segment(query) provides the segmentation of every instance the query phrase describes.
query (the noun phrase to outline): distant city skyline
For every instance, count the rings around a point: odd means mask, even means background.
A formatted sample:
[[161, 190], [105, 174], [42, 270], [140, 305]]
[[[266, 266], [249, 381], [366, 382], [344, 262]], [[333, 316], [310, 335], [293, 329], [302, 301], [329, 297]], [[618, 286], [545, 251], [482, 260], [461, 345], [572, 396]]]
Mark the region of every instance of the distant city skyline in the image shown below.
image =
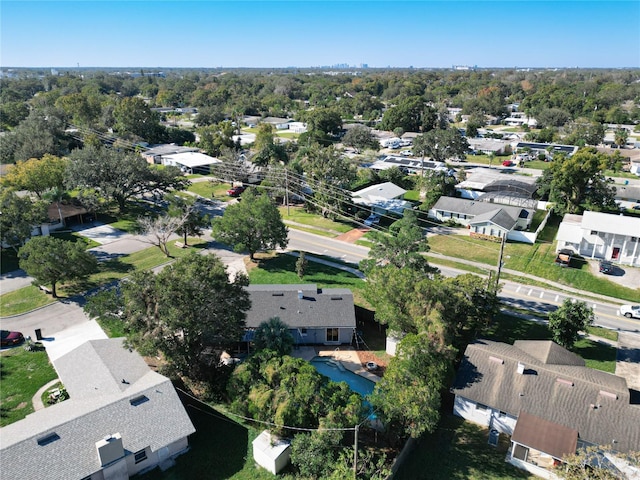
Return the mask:
[[293, 0], [267, 1], [185, 1], [165, 0], [111, 1], [3, 0], [0, 4], [0, 67], [212, 68], [269, 68], [337, 66], [380, 68], [450, 68], [455, 65], [504, 68], [613, 68], [640, 67], [640, 1], [421, 1], [299, 1]]

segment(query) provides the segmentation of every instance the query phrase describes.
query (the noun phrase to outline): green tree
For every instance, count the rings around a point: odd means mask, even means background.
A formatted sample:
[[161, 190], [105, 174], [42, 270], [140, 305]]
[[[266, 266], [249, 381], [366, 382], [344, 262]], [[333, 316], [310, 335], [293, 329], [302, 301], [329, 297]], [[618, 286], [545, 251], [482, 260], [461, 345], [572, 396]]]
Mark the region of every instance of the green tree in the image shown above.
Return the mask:
[[397, 128], [401, 128], [406, 132], [427, 132], [435, 128], [437, 117], [437, 111], [425, 102], [423, 98], [414, 96], [404, 99], [395, 106], [388, 108], [384, 114], [380, 127], [382, 130], [392, 131]]
[[280, 355], [290, 355], [293, 345], [294, 339], [289, 329], [289, 326], [278, 317], [272, 317], [258, 326], [255, 332], [253, 340], [256, 350], [270, 350], [275, 352]]
[[188, 187], [189, 181], [183, 177], [177, 167], [170, 166], [160, 169], [150, 167], [140, 155], [107, 148], [86, 147], [80, 150], [74, 150], [70, 156], [70, 162], [66, 171], [66, 185], [70, 188], [96, 189], [106, 200], [117, 202], [121, 212], [125, 211], [127, 201], [133, 197], [146, 193], [156, 192], [165, 193], [174, 189], [180, 190]]
[[557, 310], [549, 314], [549, 327], [554, 341], [565, 348], [572, 349], [575, 343], [579, 338], [579, 331], [585, 331], [593, 323], [595, 316], [593, 310], [585, 302], [567, 298]]
[[371, 129], [363, 125], [357, 125], [347, 131], [343, 138], [342, 143], [353, 148], [358, 152], [368, 149], [376, 151], [380, 150], [380, 143], [376, 137], [372, 134]]
[[18, 161], [8, 172], [2, 179], [3, 184], [14, 187], [18, 190], [26, 190], [35, 193], [40, 199], [44, 191], [55, 188], [62, 188], [64, 183], [64, 176], [68, 161], [50, 154], [45, 154], [42, 158], [38, 159], [34, 158], [24, 161]]
[[31, 233], [36, 226], [47, 220], [47, 208], [44, 202], [34, 202], [31, 198], [19, 196], [13, 190], [1, 187], [0, 190], [0, 238], [3, 245], [7, 245], [16, 251], [31, 237]]
[[433, 273], [438, 270], [430, 267], [427, 260], [422, 254], [429, 251], [428, 241], [422, 229], [418, 224], [417, 214], [411, 210], [405, 210], [402, 218], [391, 224], [388, 234], [383, 232], [371, 232], [370, 237], [374, 243], [369, 252], [369, 259], [361, 261], [361, 267], [366, 273], [376, 266], [389, 264], [399, 268], [409, 268], [426, 273]]
[[306, 258], [305, 253], [304, 251], [299, 251], [299, 255], [297, 260], [296, 263], [296, 272], [299, 278], [302, 280], [303, 278], [308, 265], [308, 262]]
[[303, 150], [299, 156], [308, 180], [313, 190], [313, 199], [311, 204], [320, 211], [324, 217], [334, 217], [340, 215], [346, 200], [350, 200], [344, 191], [356, 177], [356, 167], [332, 147], [327, 148], [311, 147]]
[[423, 134], [416, 137], [413, 144], [413, 150], [414, 154], [423, 158], [427, 156], [435, 161], [444, 162], [449, 159], [454, 158], [464, 159], [470, 147], [466, 139], [455, 129], [449, 129], [447, 130], [431, 130]]
[[623, 128], [617, 128], [614, 132], [614, 140], [616, 145], [622, 148], [626, 145], [627, 140], [629, 136], [629, 132], [627, 129]]
[[234, 251], [240, 252], [248, 251], [253, 262], [256, 251], [267, 249], [285, 248], [288, 242], [287, 236], [288, 230], [282, 220], [280, 213], [266, 193], [259, 194], [253, 189], [248, 189], [242, 194], [240, 202], [226, 208], [223, 216], [215, 218], [212, 222], [213, 236], [219, 241], [233, 246]]
[[57, 283], [64, 281], [70, 281], [84, 279], [97, 270], [97, 261], [93, 255], [86, 251], [84, 243], [80, 242], [71, 242], [47, 236], [33, 237], [18, 252], [20, 268], [24, 270], [40, 284], [50, 284], [53, 298], [57, 298]]
[[138, 97], [127, 97], [119, 101], [116, 105], [113, 114], [115, 121], [115, 130], [122, 134], [129, 134], [143, 139], [151, 143], [158, 143], [162, 142], [164, 134], [164, 129], [159, 122], [160, 120], [159, 115], [151, 110], [144, 100]]
[[205, 151], [208, 155], [216, 157], [222, 154], [227, 149], [232, 149], [236, 146], [233, 140], [234, 128], [230, 121], [224, 121], [216, 124], [204, 126], [197, 129], [197, 132], [199, 139], [197, 146]]
[[608, 160], [607, 155], [599, 152], [593, 147], [580, 148], [572, 157], [556, 154], [550, 166], [538, 180], [538, 194], [555, 203], [554, 209], [560, 214], [571, 213], [581, 213], [586, 207], [600, 211], [617, 210], [614, 187], [610, 185], [602, 172], [607, 166]]
[[[461, 181], [455, 176], [451, 175], [447, 172], [433, 170], [425, 172], [423, 176], [419, 177], [417, 183], [424, 198], [423, 202], [420, 206], [420, 210], [427, 211], [436, 203], [441, 196], [455, 196], [455, 186]], [[459, 172], [465, 172], [462, 168]]]
[[370, 401], [381, 419], [388, 427], [399, 426], [402, 434], [417, 438], [424, 434], [433, 432], [438, 423], [441, 400], [441, 391], [445, 385], [445, 381], [452, 367], [453, 356], [452, 351], [435, 343], [425, 334], [419, 335], [409, 334], [400, 341], [396, 355], [389, 364], [382, 379], [377, 383]]
[[211, 222], [208, 216], [203, 216], [197, 208], [195, 199], [191, 197], [182, 197], [172, 194], [166, 194], [165, 198], [169, 203], [168, 212], [168, 216], [180, 219], [180, 225], [174, 232], [182, 236], [184, 245], [188, 247], [188, 236], [201, 236], [205, 227]]
[[303, 114], [303, 119], [307, 124], [308, 131], [313, 131], [320, 132], [325, 135], [332, 136], [338, 135], [342, 128], [342, 119], [340, 114], [336, 109], [330, 108], [316, 108], [316, 109], [308, 111]]
[[594, 121], [584, 118], [577, 118], [576, 120], [568, 123], [563, 128], [565, 136], [562, 141], [568, 144], [577, 146], [596, 145], [602, 143], [605, 132], [604, 126], [599, 122]]
[[249, 283], [245, 275], [236, 275], [231, 282], [223, 262], [216, 255], [202, 255], [191, 251], [187, 256], [180, 258], [156, 274], [150, 271], [138, 271], [118, 287], [107, 292], [110, 298], [98, 297], [96, 301], [90, 298], [85, 308], [89, 314], [122, 318], [128, 341], [142, 354], [155, 356], [160, 353], [168, 363], [166, 370], [171, 373], [188, 376], [191, 380], [206, 380], [214, 376], [219, 365], [219, 352], [234, 345], [241, 339], [244, 332], [246, 311], [250, 308], [249, 296], [244, 287]]

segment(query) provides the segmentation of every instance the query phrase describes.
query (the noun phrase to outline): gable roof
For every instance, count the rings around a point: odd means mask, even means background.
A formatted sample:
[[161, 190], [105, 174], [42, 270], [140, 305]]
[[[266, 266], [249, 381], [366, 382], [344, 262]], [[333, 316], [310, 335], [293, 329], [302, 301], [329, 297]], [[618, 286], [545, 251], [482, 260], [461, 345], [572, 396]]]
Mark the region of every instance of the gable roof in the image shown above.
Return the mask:
[[[246, 323], [247, 328], [255, 328], [272, 317], [278, 317], [291, 328], [355, 328], [355, 312], [352, 292], [347, 289], [318, 289], [315, 284], [295, 284], [291, 285], [250, 285], [246, 288], [250, 295], [251, 309], [247, 312]], [[300, 291], [302, 298], [298, 298]]]
[[358, 197], [370, 200], [377, 200], [381, 199], [388, 200], [394, 199], [403, 196], [407, 191], [391, 182], [383, 182], [385, 183], [375, 184], [352, 193], [352, 197]]
[[[546, 342], [539, 343], [542, 351], [535, 356], [530, 353], [535, 350], [535, 341], [514, 345], [486, 340], [480, 340], [468, 346], [452, 389], [454, 394], [516, 416], [524, 412], [553, 423], [577, 430], [581, 439], [591, 443], [605, 445], [614, 443], [614, 449], [621, 452], [640, 451], [640, 406], [630, 404], [630, 395], [624, 378], [578, 365], [576, 360], [552, 347]], [[518, 363], [524, 364], [524, 374], [518, 374]]]
[[621, 235], [638, 237], [640, 230], [640, 218], [599, 212], [588, 211], [584, 211], [582, 217], [581, 227], [585, 230], [618, 234]]
[[541, 362], [545, 364], [584, 366], [586, 365], [584, 359], [562, 347], [553, 341], [535, 340], [516, 340], [513, 345], [522, 351], [532, 356]]
[[512, 217], [509, 213], [502, 208], [499, 208], [480, 215], [476, 215], [469, 223], [471, 225], [487, 222], [494, 224], [506, 230], [511, 230], [517, 224], [517, 220]]
[[[83, 478], [101, 469], [95, 443], [115, 433], [120, 433], [126, 453], [131, 454], [147, 447], [155, 451], [196, 432], [170, 380], [147, 368], [144, 373], [140, 362], [145, 363], [137, 353], [123, 348], [122, 338], [89, 341], [55, 361], [55, 366], [63, 383], [69, 387], [70, 399], [36, 412], [22, 420], [2, 428], [0, 436], [0, 457], [3, 478], [41, 478], [45, 471], [47, 479], [64, 480], [71, 478]], [[55, 433], [56, 440], [41, 446], [37, 440]], [[72, 376], [78, 374], [81, 378], [76, 379]], [[122, 383], [122, 377], [129, 383]]]
[[[493, 203], [481, 202], [474, 200], [459, 198], [455, 197], [441, 196], [430, 210], [438, 210], [470, 216], [474, 216], [473, 220], [476, 221], [477, 216], [487, 214], [489, 216], [483, 220], [491, 219], [501, 210], [514, 220], [514, 224], [521, 215], [523, 210], [527, 212], [527, 216], [530, 214], [528, 210], [521, 207], [503, 205], [499, 206]], [[501, 221], [504, 221], [504, 217], [501, 217]]]
[[548, 421], [525, 412], [521, 412], [511, 438], [513, 441], [551, 455], [559, 460], [566, 455], [575, 453], [577, 446], [578, 434], [577, 430], [562, 426]]

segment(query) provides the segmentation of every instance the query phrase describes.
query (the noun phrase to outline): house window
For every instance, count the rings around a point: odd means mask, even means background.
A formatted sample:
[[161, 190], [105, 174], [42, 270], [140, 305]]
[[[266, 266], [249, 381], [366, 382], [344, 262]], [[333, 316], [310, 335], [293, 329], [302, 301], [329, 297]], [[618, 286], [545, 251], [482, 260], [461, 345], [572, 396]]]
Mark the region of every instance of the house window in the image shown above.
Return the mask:
[[638, 237], [630, 237], [630, 242], [636, 242], [638, 241]]
[[139, 451], [134, 454], [135, 464], [141, 463], [147, 459], [146, 449], [144, 449]]
[[327, 337], [327, 342], [338, 342], [339, 340], [339, 329], [337, 328], [328, 328], [327, 330], [326, 339]]
[[593, 230], [589, 233], [592, 235], [597, 235], [598, 233], [597, 231]]
[[300, 334], [303, 336], [307, 336], [307, 328], [301, 328], [300, 330]]

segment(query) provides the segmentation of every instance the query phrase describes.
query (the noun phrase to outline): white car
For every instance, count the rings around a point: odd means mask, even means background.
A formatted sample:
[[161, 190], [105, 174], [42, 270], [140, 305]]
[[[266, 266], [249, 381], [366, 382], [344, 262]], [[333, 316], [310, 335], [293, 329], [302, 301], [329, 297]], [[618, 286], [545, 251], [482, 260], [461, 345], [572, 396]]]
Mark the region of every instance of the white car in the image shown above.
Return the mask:
[[406, 156], [413, 156], [413, 152], [410, 150], [404, 150], [400, 152], [401, 155]]
[[628, 318], [639, 318], [640, 320], [640, 305], [624, 305], [620, 307], [620, 314], [623, 315]]

